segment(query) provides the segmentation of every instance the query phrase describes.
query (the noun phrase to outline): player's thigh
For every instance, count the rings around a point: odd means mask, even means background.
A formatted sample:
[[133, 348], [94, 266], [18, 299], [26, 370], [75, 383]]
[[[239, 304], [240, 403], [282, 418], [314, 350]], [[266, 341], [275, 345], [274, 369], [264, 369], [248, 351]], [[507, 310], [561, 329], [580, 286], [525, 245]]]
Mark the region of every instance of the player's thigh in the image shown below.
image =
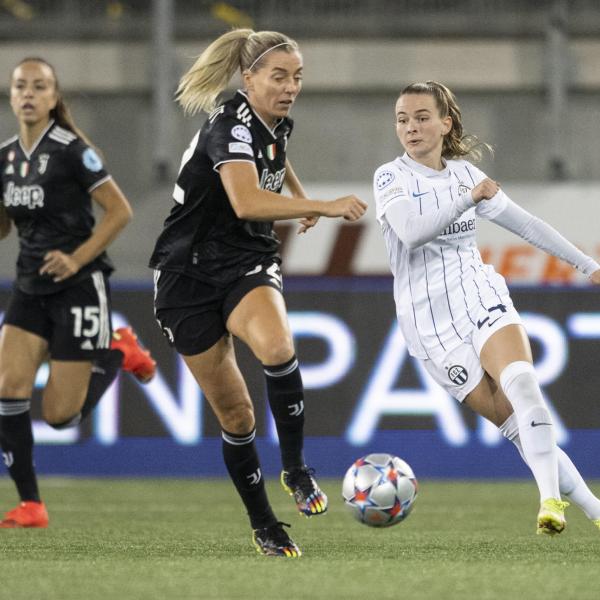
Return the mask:
[[230, 336], [224, 336], [206, 351], [193, 355], [183, 355], [183, 359], [201, 388], [206, 398], [223, 428], [230, 433], [247, 433], [255, 426], [253, 407], [247, 387], [237, 364], [232, 340]]
[[232, 310], [227, 319], [226, 324], [229, 331], [248, 345], [260, 362], [267, 365], [275, 365], [283, 363], [290, 359], [294, 353], [293, 339], [289, 325], [285, 303], [282, 294], [271, 286], [260, 286], [249, 291]]
[[6, 398], [29, 398], [32, 393], [38, 368], [47, 356], [48, 342], [43, 337], [15, 326], [5, 323], [0, 330], [0, 396]]
[[74, 361], [50, 360], [49, 378], [43, 392], [42, 403], [42, 413], [45, 420], [49, 423], [61, 423], [71, 418], [80, 412], [87, 394], [91, 375], [92, 361]]
[[62, 291], [52, 295], [47, 302], [52, 329], [49, 341], [50, 355], [53, 360], [69, 362], [89, 362], [102, 358], [110, 347], [112, 332], [110, 295], [107, 276], [100, 271], [95, 271], [87, 278]]
[[521, 324], [510, 324], [495, 331], [483, 345], [481, 349], [480, 356], [481, 363], [486, 372], [498, 383], [500, 380], [500, 376], [505, 367], [511, 363], [517, 361], [524, 361], [532, 363], [532, 354], [529, 340], [524, 328]]
[[478, 385], [465, 397], [465, 404], [475, 412], [499, 427], [506, 421], [513, 411], [512, 406], [498, 385], [486, 372]]

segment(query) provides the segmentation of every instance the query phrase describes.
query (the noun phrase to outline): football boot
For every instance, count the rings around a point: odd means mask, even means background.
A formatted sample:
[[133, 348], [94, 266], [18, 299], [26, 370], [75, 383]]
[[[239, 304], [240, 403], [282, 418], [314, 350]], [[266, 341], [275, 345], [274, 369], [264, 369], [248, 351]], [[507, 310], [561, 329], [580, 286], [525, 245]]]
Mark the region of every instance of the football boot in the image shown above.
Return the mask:
[[300, 557], [302, 553], [296, 544], [288, 535], [283, 526], [290, 527], [290, 525], [282, 522], [278, 522], [268, 527], [253, 530], [253, 542], [258, 552], [267, 556], [277, 556], [289, 558], [296, 558]]
[[321, 490], [313, 476], [315, 471], [305, 466], [281, 472], [281, 483], [285, 491], [294, 497], [299, 513], [308, 517], [325, 513], [327, 511], [328, 501], [326, 494]]
[[47, 528], [49, 521], [48, 512], [43, 502], [29, 501], [23, 501], [15, 508], [5, 513], [4, 517], [0, 522], [0, 528]]
[[152, 359], [149, 351], [142, 348], [138, 341], [136, 336], [131, 327], [121, 327], [114, 331], [110, 349], [121, 351], [124, 357], [121, 368], [125, 371], [130, 372], [142, 383], [147, 383], [154, 377], [156, 370], [156, 361]]
[[569, 503], [554, 498], [550, 498], [543, 501], [541, 504], [537, 519], [537, 534], [555, 535], [562, 532], [566, 526], [566, 522], [564, 514], [564, 510], [569, 506]]

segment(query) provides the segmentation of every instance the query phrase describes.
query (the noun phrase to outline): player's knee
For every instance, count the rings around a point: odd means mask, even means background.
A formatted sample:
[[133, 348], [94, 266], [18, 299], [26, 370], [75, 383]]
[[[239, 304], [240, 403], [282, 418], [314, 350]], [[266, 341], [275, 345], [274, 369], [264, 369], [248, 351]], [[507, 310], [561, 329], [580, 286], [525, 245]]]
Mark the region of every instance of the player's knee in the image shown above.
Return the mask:
[[29, 397], [32, 391], [32, 384], [24, 378], [13, 372], [2, 369], [0, 372], [0, 396], [12, 398]]
[[239, 405], [230, 407], [226, 410], [220, 411], [220, 426], [226, 431], [235, 434], [243, 434], [253, 430], [255, 426], [255, 419], [253, 409], [251, 405]]
[[272, 366], [281, 365], [290, 360], [294, 355], [294, 349], [292, 341], [284, 336], [279, 336], [274, 338], [269, 339], [262, 344], [261, 347], [257, 353], [257, 357], [263, 365], [268, 365]]

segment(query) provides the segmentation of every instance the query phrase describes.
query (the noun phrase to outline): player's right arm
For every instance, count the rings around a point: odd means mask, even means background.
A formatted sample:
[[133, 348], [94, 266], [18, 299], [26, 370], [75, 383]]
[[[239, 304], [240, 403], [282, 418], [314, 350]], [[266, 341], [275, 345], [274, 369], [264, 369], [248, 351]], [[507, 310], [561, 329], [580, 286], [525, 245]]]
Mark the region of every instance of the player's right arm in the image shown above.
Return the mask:
[[367, 204], [354, 195], [346, 196], [329, 201], [286, 196], [260, 188], [257, 170], [253, 163], [244, 161], [223, 163], [219, 168], [219, 173], [225, 190], [237, 217], [241, 219], [259, 221], [271, 221], [309, 217], [341, 217], [350, 221], [356, 221], [366, 212]]
[[375, 172], [373, 186], [377, 209], [377, 217], [379, 221], [386, 220], [403, 244], [409, 249], [415, 249], [435, 239], [447, 226], [453, 222], [464, 212], [476, 205], [470, 192], [459, 196], [456, 201], [441, 205], [438, 210], [420, 215], [419, 204], [410, 200], [407, 192], [408, 186], [399, 170], [389, 164], [381, 167]]

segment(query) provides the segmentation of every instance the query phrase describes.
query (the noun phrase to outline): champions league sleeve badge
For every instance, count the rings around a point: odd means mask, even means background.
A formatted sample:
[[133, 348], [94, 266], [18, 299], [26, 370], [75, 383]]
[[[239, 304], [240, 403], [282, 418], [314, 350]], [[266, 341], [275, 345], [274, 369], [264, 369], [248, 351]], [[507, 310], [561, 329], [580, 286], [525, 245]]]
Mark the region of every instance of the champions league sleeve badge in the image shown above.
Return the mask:
[[103, 168], [103, 164], [100, 158], [96, 152], [91, 148], [86, 148], [82, 156], [82, 161], [85, 167], [90, 171], [95, 172], [99, 172]]

